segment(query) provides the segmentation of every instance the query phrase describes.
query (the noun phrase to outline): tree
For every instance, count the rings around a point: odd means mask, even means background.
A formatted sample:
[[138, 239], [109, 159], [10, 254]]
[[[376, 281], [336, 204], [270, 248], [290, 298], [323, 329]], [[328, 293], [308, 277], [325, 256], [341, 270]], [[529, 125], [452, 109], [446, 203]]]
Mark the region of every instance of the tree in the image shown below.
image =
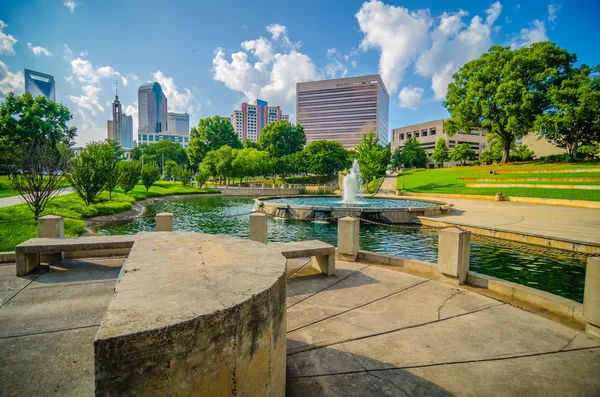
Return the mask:
[[584, 65], [579, 68], [572, 69], [561, 83], [551, 87], [547, 93], [552, 106], [536, 120], [535, 129], [550, 142], [560, 147], [565, 148], [572, 158], [577, 158], [578, 150], [581, 145], [588, 145], [600, 142], [600, 65], [593, 68]]
[[29, 208], [33, 213], [36, 220], [45, 209], [47, 205], [61, 190], [64, 186], [64, 178], [63, 174], [66, 169], [69, 149], [63, 144], [53, 147], [50, 141], [31, 140], [22, 146], [20, 152], [24, 154], [16, 164], [18, 171], [14, 171], [12, 178], [13, 186], [19, 193]]
[[530, 161], [534, 159], [535, 155], [533, 151], [529, 149], [527, 145], [520, 145], [515, 148], [515, 149], [511, 151], [511, 161]]
[[250, 148], [259, 149], [258, 143], [250, 140], [251, 139], [246, 139], [243, 144], [244, 148]]
[[234, 130], [229, 120], [218, 116], [210, 118], [201, 119], [197, 127], [192, 128], [190, 134], [190, 139], [188, 151], [189, 162], [195, 166], [202, 162], [207, 153], [213, 150], [217, 150], [224, 146], [228, 146], [237, 149], [242, 149], [242, 144]]
[[462, 130], [469, 132], [478, 129], [484, 130], [490, 137], [494, 137], [501, 142], [503, 149], [502, 163], [508, 161], [511, 146], [515, 139], [523, 136], [530, 132], [537, 117], [551, 105], [547, 93], [550, 89], [560, 82], [576, 60], [576, 56], [550, 42], [540, 42], [513, 51], [508, 47], [494, 46], [479, 58], [463, 65], [453, 77], [453, 81], [448, 85], [448, 92], [444, 105], [452, 116], [445, 124], [446, 131], [450, 136]]
[[266, 152], [260, 151], [254, 148], [246, 148], [242, 149], [233, 149], [232, 174], [240, 179], [241, 184], [244, 177], [256, 176], [264, 174], [266, 172], [268, 161], [268, 155]]
[[137, 161], [124, 161], [119, 164], [121, 175], [119, 185], [125, 194], [134, 189], [140, 177], [141, 171], [141, 163]]
[[210, 175], [226, 182], [229, 177], [233, 176], [233, 149], [229, 146], [223, 146], [217, 150], [213, 150], [207, 153], [201, 165], [201, 169]]
[[403, 147], [397, 147], [392, 157], [392, 164], [397, 168], [401, 167], [406, 168], [423, 168], [427, 165], [428, 159], [425, 151], [416, 138], [412, 137], [412, 138], [407, 139]]
[[196, 173], [195, 179], [198, 185], [198, 188], [202, 188], [202, 187], [208, 180], [210, 176], [205, 170], [200, 169], [197, 174]]
[[142, 182], [146, 189], [146, 193], [148, 194], [149, 189], [160, 177], [160, 169], [156, 163], [144, 163], [141, 169], [141, 176]]
[[174, 181], [175, 179], [178, 175], [180, 171], [180, 167], [177, 164], [177, 163], [172, 160], [167, 160], [164, 165], [163, 174], [166, 177]]
[[140, 160], [141, 162], [143, 152], [143, 162], [153, 162], [162, 165], [163, 159], [165, 163], [170, 160], [181, 166], [188, 164], [188, 157], [184, 148], [178, 143], [168, 140], [164, 140], [153, 144], [142, 144], [133, 149], [131, 153], [131, 158], [134, 160]]
[[[11, 91], [0, 106], [0, 165], [12, 169], [19, 163], [23, 156], [28, 156], [26, 150], [42, 151], [49, 154], [46, 146], [40, 145], [42, 141], [49, 143], [50, 148], [56, 148], [57, 144], [62, 143], [68, 147], [72, 145], [76, 132], [76, 128], [68, 126], [67, 122], [72, 119], [72, 115], [66, 107], [48, 99], [42, 96], [34, 97], [28, 93], [16, 97]], [[33, 141], [35, 145], [28, 145]]]
[[89, 142], [84, 150], [70, 162], [68, 178], [74, 190], [87, 205], [95, 203], [100, 192], [105, 188], [111, 168], [111, 166], [114, 162], [114, 146], [109, 142], [106, 141], [102, 142]]
[[260, 135], [258, 142], [260, 149], [265, 151], [272, 157], [278, 158], [301, 151], [306, 143], [306, 137], [302, 125], [295, 125], [283, 120], [271, 123], [264, 127]]
[[306, 167], [308, 172], [318, 175], [331, 175], [350, 166], [347, 153], [343, 146], [338, 142], [323, 140], [311, 142], [303, 151], [303, 155], [306, 160]]
[[440, 137], [437, 141], [433, 152], [431, 155], [432, 160], [437, 163], [441, 163], [442, 164], [448, 161], [450, 155], [446, 141], [445, 137]]
[[477, 154], [471, 147], [468, 143], [464, 143], [455, 147], [450, 154], [450, 158], [452, 161], [459, 162], [464, 165], [468, 161], [472, 161], [477, 158]]
[[119, 185], [121, 176], [121, 170], [119, 167], [119, 163], [122, 159], [124, 153], [120, 144], [117, 142], [108, 139], [104, 142], [112, 146], [113, 156], [111, 160], [107, 162], [106, 167], [106, 183], [105, 188], [109, 194], [109, 200], [113, 199], [112, 198], [112, 191]]
[[186, 165], [184, 168], [179, 171], [179, 176], [181, 183], [184, 187], [188, 187], [190, 184], [193, 178], [194, 174], [191, 168], [190, 168]]
[[[481, 152], [480, 158], [482, 162], [489, 165], [494, 162], [498, 163], [501, 161], [503, 153], [503, 145], [499, 140], [495, 139], [488, 140], [489, 144], [488, 148]], [[515, 146], [513, 145], [511, 149]]]
[[369, 132], [368, 134], [363, 134], [362, 140], [356, 145], [355, 150], [360, 169], [363, 179], [365, 182], [365, 190], [368, 191], [368, 182], [375, 176], [385, 174], [389, 160], [389, 154], [388, 150], [379, 144], [373, 132]]

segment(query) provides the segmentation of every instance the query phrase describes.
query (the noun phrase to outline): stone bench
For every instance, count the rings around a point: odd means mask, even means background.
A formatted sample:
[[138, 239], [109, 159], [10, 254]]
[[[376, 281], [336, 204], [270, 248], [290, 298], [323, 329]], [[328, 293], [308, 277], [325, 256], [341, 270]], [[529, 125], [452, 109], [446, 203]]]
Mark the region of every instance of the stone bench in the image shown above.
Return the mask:
[[308, 240], [306, 241], [283, 243], [269, 243], [268, 246], [274, 246], [286, 259], [290, 259], [306, 257], [311, 257], [312, 265], [315, 268], [321, 271], [324, 275], [331, 276], [335, 276], [335, 247], [318, 240]]
[[40, 254], [59, 253], [73, 251], [88, 251], [101, 250], [122, 249], [131, 248], [135, 240], [136, 236], [89, 236], [91, 237], [67, 238], [34, 238], [26, 241], [16, 246], [16, 270], [17, 276], [24, 276], [40, 265]]

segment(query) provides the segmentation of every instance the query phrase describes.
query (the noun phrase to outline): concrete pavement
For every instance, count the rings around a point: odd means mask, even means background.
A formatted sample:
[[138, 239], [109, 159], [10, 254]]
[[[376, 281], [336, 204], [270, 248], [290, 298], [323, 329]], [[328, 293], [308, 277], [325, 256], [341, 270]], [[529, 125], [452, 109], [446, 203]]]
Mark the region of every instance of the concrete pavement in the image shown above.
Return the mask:
[[[0, 198], [0, 207], [5, 207], [17, 205], [24, 203], [24, 201], [20, 195], [15, 195], [17, 196], [12, 196], [8, 197]], [[57, 195], [62, 195], [67, 194], [73, 192], [73, 188], [72, 187], [68, 187], [64, 189]]]
[[[588, 337], [580, 331], [482, 295], [386, 267], [364, 262], [337, 262], [336, 277], [317, 275], [307, 259], [288, 260], [287, 364], [287, 396], [497, 396], [586, 396], [600, 394], [600, 340]], [[124, 259], [64, 260], [49, 273], [16, 278], [14, 265], [0, 265], [0, 396], [57, 395], [77, 396], [94, 395], [93, 339], [112, 294], [115, 278]]]

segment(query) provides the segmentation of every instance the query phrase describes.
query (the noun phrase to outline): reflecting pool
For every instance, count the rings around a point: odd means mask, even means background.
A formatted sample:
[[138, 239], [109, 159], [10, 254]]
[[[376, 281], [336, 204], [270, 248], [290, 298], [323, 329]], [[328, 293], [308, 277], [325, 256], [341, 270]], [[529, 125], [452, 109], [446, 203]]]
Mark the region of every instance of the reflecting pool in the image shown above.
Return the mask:
[[[511, 247], [479, 240], [474, 236], [471, 241], [470, 268], [477, 272], [511, 281], [556, 294], [579, 302], [583, 302], [586, 258], [582, 256], [574, 256], [558, 250], [535, 252], [520, 250], [516, 243]], [[155, 214], [164, 211], [175, 213], [174, 230], [181, 231], [227, 234], [242, 237], [248, 237], [249, 225], [249, 216], [231, 217], [226, 216], [253, 211], [253, 198], [208, 197], [196, 199], [177, 199], [147, 206], [143, 216], [131, 221], [103, 225], [96, 231], [102, 235], [134, 234], [140, 231], [155, 231]], [[360, 249], [402, 257], [437, 262], [438, 231], [430, 228], [377, 226], [362, 223], [360, 230]], [[319, 223], [278, 219], [270, 218], [268, 222], [268, 240], [282, 242], [317, 239], [337, 246], [337, 225], [333, 223]]]

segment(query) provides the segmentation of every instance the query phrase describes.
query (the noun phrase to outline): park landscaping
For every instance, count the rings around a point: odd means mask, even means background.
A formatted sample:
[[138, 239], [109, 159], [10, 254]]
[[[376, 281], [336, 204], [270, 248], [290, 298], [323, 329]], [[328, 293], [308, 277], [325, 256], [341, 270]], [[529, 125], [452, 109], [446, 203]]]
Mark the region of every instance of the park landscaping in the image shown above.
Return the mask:
[[[398, 175], [397, 188], [405, 193], [457, 194], [492, 196], [499, 192], [509, 196], [579, 200], [600, 201], [600, 192], [596, 190], [572, 189], [560, 189], [529, 187], [467, 187], [468, 184], [476, 183], [480, 185], [505, 183], [509, 184], [578, 185], [600, 185], [600, 163], [550, 164], [535, 163], [521, 164], [457, 167], [442, 169], [412, 169]], [[586, 170], [581, 172], [561, 172], [566, 170]], [[557, 178], [548, 182], [543, 178]], [[584, 177], [586, 181], [576, 180]], [[505, 180], [510, 177], [510, 182]], [[477, 179], [483, 179], [480, 183]], [[531, 179], [542, 179], [537, 181]]]
[[[112, 199], [108, 200], [108, 192], [102, 192], [96, 203], [87, 205], [75, 192], [57, 197], [49, 203], [43, 214], [57, 214], [65, 217], [65, 236], [72, 237], [79, 236], [87, 231], [84, 220], [86, 218], [97, 216], [115, 214], [131, 209], [136, 201], [154, 197], [162, 197], [172, 195], [197, 194], [218, 193], [218, 190], [210, 189], [199, 189], [191, 187], [185, 187], [179, 182], [158, 181], [147, 191], [141, 183], [126, 195], [119, 187], [112, 192]], [[32, 213], [25, 204], [0, 208], [0, 251], [13, 251], [16, 245], [31, 238], [37, 237], [37, 221], [33, 220]]]

